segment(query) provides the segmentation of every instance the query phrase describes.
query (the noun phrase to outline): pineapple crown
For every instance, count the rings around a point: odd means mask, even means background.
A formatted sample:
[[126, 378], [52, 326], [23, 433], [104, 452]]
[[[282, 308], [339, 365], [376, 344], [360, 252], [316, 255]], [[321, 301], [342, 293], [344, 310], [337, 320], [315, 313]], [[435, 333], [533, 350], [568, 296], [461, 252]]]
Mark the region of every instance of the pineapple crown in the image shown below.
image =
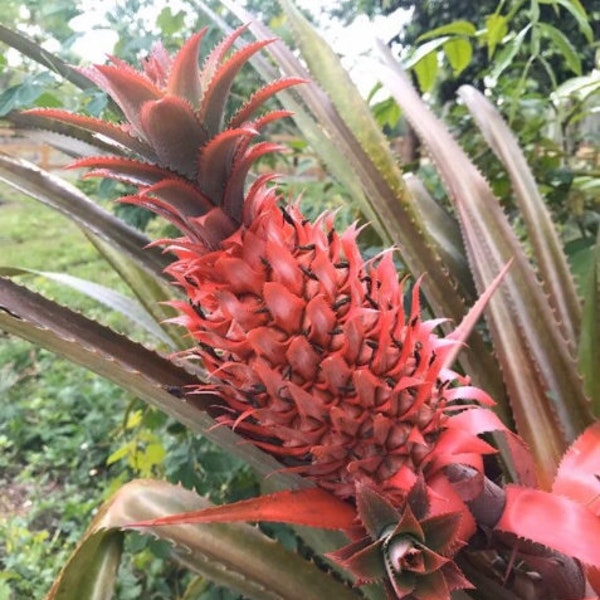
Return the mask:
[[[256, 117], [258, 109], [278, 91], [305, 81], [296, 77], [281, 78], [262, 87], [226, 121], [226, 110], [233, 80], [247, 61], [273, 39], [256, 41], [230, 53], [234, 44], [248, 27], [242, 25], [213, 49], [200, 67], [198, 58], [199, 48], [207, 28], [192, 36], [175, 56], [171, 56], [159, 42], [138, 71], [118, 58], [110, 57], [110, 64], [93, 66], [82, 70], [85, 75], [110, 95], [123, 112], [127, 122], [118, 124], [54, 109], [33, 109], [28, 113], [70, 124], [100, 136], [113, 147], [115, 156], [94, 156], [75, 161], [71, 166], [93, 168], [87, 175], [106, 177], [134, 185], [139, 189], [136, 194], [123, 197], [120, 201], [142, 206], [168, 219], [191, 241], [202, 247], [213, 248], [237, 229], [244, 220], [245, 205], [252, 202], [252, 195], [245, 196], [245, 179], [254, 162], [263, 155], [280, 149], [279, 145], [269, 142], [253, 142], [264, 125], [291, 114], [284, 110], [275, 110]], [[264, 182], [271, 176], [264, 176], [260, 179]]]

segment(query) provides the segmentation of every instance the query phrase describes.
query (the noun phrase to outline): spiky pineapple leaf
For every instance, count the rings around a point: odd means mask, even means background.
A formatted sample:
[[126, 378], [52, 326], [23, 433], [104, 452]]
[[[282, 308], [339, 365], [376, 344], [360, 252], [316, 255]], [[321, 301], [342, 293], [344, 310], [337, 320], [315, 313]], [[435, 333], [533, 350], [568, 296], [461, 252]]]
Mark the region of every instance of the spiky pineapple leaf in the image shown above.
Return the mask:
[[[544, 545], [577, 559], [588, 565], [600, 567], [600, 547], [597, 542], [600, 537], [600, 518], [585, 505], [565, 496], [513, 485], [508, 485], [506, 489], [506, 505], [500, 521], [496, 524], [495, 529], [512, 533]], [[549, 527], [548, 523], [560, 523], [560, 527]]]
[[111, 310], [118, 312], [172, 349], [176, 348], [175, 344], [158, 324], [151, 314], [146, 311], [144, 307], [134, 300], [105, 286], [65, 273], [41, 271], [33, 269], [0, 266], [0, 276], [11, 277], [25, 275], [36, 275], [76, 290], [99, 302]]
[[[39, 113], [12, 111], [3, 118], [11, 124], [18, 135], [22, 135], [37, 142], [47, 144], [73, 158], [79, 158], [83, 156], [94, 156], [106, 152], [120, 152], [121, 148], [116, 144], [111, 142], [106, 138], [71, 124], [52, 119]], [[60, 115], [64, 111], [59, 111]]]
[[502, 291], [489, 304], [487, 318], [512, 404], [512, 408], [519, 432], [531, 447], [543, 486], [548, 488], [565, 447], [591, 422], [591, 412], [568, 344], [562, 335], [551, 307], [529, 262], [489, 185], [447, 130], [430, 111], [415, 91], [387, 48], [382, 45], [380, 49], [385, 63], [380, 66], [380, 79], [392, 93], [426, 145], [441, 175], [460, 218], [470, 263], [479, 291], [483, 291], [510, 257], [515, 259]]
[[314, 487], [298, 490], [285, 490], [224, 505], [205, 508], [195, 511], [160, 517], [155, 519], [135, 522], [127, 526], [133, 528], [180, 524], [205, 523], [224, 523], [252, 521], [288, 523], [298, 525], [336, 530], [348, 530], [353, 526], [357, 512], [348, 504], [322, 489]]
[[431, 195], [419, 177], [412, 173], [406, 173], [403, 178], [417, 209], [426, 225], [425, 235], [427, 235], [430, 243], [435, 245], [437, 251], [453, 276], [460, 282], [461, 290], [467, 300], [474, 301], [477, 295], [464, 252], [459, 224]]
[[520, 213], [523, 217], [532, 246], [541, 277], [560, 326], [569, 342], [575, 349], [581, 324], [581, 308], [575, 286], [557, 230], [526, 161], [525, 157], [514, 136], [498, 112], [481, 92], [470, 86], [462, 86], [458, 93], [475, 119], [489, 146], [502, 162], [510, 177]]
[[[320, 570], [312, 563], [287, 550], [255, 528], [245, 524], [216, 524], [200, 525], [179, 524], [141, 528], [141, 532], [150, 534], [155, 538], [170, 542], [174, 557], [185, 566], [220, 584], [235, 590], [247, 597], [259, 600], [279, 600], [283, 598], [291, 600], [318, 600], [329, 597], [350, 600], [357, 598], [357, 593]], [[134, 521], [151, 520], [166, 514], [196, 511], [209, 508], [210, 503], [193, 492], [167, 482], [144, 480], [136, 480], [125, 485], [104, 504], [54, 585], [45, 600], [79, 600], [83, 598], [107, 599], [112, 597], [123, 533], [121, 528]]]
[[585, 388], [591, 400], [594, 413], [596, 418], [600, 418], [600, 378], [598, 374], [598, 366], [600, 362], [600, 232], [599, 232], [594, 250], [586, 284], [582, 325], [578, 351], [579, 368], [585, 382]]
[[[318, 149], [321, 158], [328, 169], [360, 207], [366, 217], [386, 245], [391, 244], [391, 240], [379, 216], [371, 209], [363, 191], [357, 174], [348, 167], [346, 160], [336, 140], [329, 137], [315, 121], [297, 94], [286, 90], [280, 90], [277, 95], [283, 105], [291, 111], [303, 137], [312, 148]], [[249, 60], [265, 81], [277, 81], [279, 74], [270, 61], [260, 54], [256, 54]], [[199, 1], [198, 5], [207, 15], [225, 33], [230, 35], [233, 30], [226, 21], [211, 9], [205, 2]], [[241, 21], [249, 23], [254, 20], [251, 14], [238, 4], [223, 0], [222, 4], [234, 13]], [[270, 38], [273, 34], [263, 25], [255, 21], [250, 27], [257, 37]], [[286, 71], [304, 80], [308, 77], [308, 73], [295, 60]], [[311, 89], [303, 93], [322, 95], [322, 91], [314, 86], [309, 86]], [[288, 61], [291, 55], [282, 53], [279, 60]], [[270, 50], [272, 54], [282, 42], [276, 42]], [[231, 122], [233, 126], [240, 118], [236, 114]]]
[[40, 45], [18, 32], [12, 30], [0, 24], [0, 41], [12, 47], [37, 62], [44, 67], [60, 75], [81, 89], [93, 88], [93, 84], [84, 76], [57, 56], [46, 50]]
[[89, 231], [112, 244], [137, 262], [141, 267], [159, 277], [163, 277], [163, 270], [169, 263], [169, 259], [156, 248], [145, 248], [150, 240], [95, 204], [76, 188], [64, 180], [49, 173], [26, 161], [0, 153], [0, 179], [12, 187], [59, 211], [85, 230]]
[[574, 442], [566, 453], [562, 460], [552, 487], [552, 492], [566, 496], [584, 505], [600, 517], [600, 480], [598, 476], [600, 472], [600, 422], [596, 422], [585, 430], [583, 434]]

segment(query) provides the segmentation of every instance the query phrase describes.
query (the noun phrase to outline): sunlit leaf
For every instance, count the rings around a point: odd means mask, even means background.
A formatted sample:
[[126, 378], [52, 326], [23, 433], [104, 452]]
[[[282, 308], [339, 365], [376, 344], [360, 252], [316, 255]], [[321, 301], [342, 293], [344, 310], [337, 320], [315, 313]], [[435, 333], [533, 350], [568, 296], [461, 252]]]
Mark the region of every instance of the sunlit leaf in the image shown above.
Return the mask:
[[156, 19], [156, 24], [160, 29], [163, 35], [168, 36], [172, 36], [183, 29], [185, 18], [185, 13], [181, 10], [175, 13], [174, 14], [170, 7], [167, 6], [162, 9]]
[[449, 38], [449, 36], [444, 36], [427, 42], [416, 47], [403, 62], [403, 67], [408, 70], [413, 68], [416, 64], [432, 55], [436, 55], [438, 50], [440, 50]]
[[589, 17], [583, 5], [580, 0], [538, 0], [540, 4], [558, 4], [568, 11], [575, 19], [581, 32], [584, 34], [588, 42], [592, 43], [594, 38], [594, 34], [591, 26]]
[[519, 146], [515, 137], [498, 112], [484, 95], [471, 86], [462, 86], [459, 91], [459, 95], [468, 108], [489, 145], [508, 171], [520, 212], [524, 220], [537, 264], [544, 286], [557, 317], [558, 325], [563, 331], [566, 339], [572, 347], [576, 347], [581, 321], [581, 306], [559, 235], [523, 153]]
[[446, 56], [453, 70], [454, 77], [460, 75], [464, 69], [468, 67], [471, 61], [473, 50], [470, 41], [464, 38], [457, 37], [449, 40], [444, 44], [443, 49]]
[[488, 58], [491, 59], [495, 52], [496, 47], [500, 44], [508, 32], [508, 26], [507, 19], [505, 16], [498, 14], [491, 14], [486, 19], [486, 40], [488, 48]]
[[600, 422], [596, 422], [585, 430], [583, 434], [574, 442], [566, 453], [559, 467], [552, 489], [553, 493], [560, 494], [568, 497], [584, 505], [600, 518]]
[[427, 54], [416, 63], [414, 64], [413, 69], [416, 75], [421, 91], [425, 93], [430, 91], [434, 85], [438, 70], [438, 60], [436, 51]]
[[510, 66], [521, 49], [528, 33], [531, 28], [531, 24], [528, 24], [513, 38], [500, 49], [497, 54], [490, 71], [490, 76], [493, 81], [497, 80], [504, 71]]
[[[538, 490], [509, 485], [506, 489], [506, 506], [501, 518], [495, 528], [500, 531], [510, 532], [546, 546], [573, 557], [589, 565], [600, 566], [600, 546], [597, 542], [600, 537], [600, 519], [586, 506], [567, 497]], [[549, 524], [558, 524], [550, 527]]]

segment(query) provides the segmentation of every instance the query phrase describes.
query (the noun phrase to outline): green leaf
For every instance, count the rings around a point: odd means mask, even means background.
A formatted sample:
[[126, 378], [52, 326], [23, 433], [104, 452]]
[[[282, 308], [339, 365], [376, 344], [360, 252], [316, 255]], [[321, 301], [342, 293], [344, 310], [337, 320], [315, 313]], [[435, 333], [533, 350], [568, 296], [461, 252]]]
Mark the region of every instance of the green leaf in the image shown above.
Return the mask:
[[443, 45], [443, 49], [448, 60], [453, 70], [454, 76], [458, 76], [471, 62], [473, 50], [470, 41], [466, 39], [457, 37], [449, 40]]
[[106, 465], [109, 466], [121, 460], [129, 455], [135, 448], [136, 442], [134, 441], [130, 441], [120, 447], [109, 456], [106, 460]]
[[171, 36], [181, 31], [184, 27], [185, 17], [185, 13], [181, 10], [174, 14], [173, 13], [170, 7], [167, 6], [160, 12], [156, 19], [156, 24], [160, 29], [164, 36]]
[[35, 102], [36, 106], [40, 107], [57, 108], [63, 106], [63, 102], [55, 95], [49, 92], [43, 91], [37, 98]]
[[153, 319], [160, 327], [169, 340], [169, 344], [181, 349], [186, 349], [190, 343], [184, 328], [165, 321], [176, 316], [176, 311], [166, 303], [173, 300], [177, 293], [175, 286], [166, 283], [163, 278], [149, 272], [143, 268], [134, 260], [106, 241], [89, 232], [84, 232], [86, 236], [99, 252], [112, 266]]
[[438, 37], [449, 35], [454, 35], [475, 36], [477, 32], [476, 27], [471, 22], [464, 20], [457, 20], [447, 24], [436, 28], [425, 33], [418, 37], [416, 41], [419, 43], [422, 41]]
[[114, 596], [114, 588], [116, 581], [123, 548], [124, 533], [117, 529], [110, 530], [100, 530], [93, 533], [88, 533], [74, 552], [66, 566], [62, 570], [44, 600], [111, 600]]
[[588, 75], [569, 79], [560, 85], [553, 93], [553, 97], [563, 101], [569, 101], [573, 95], [580, 101], [584, 100], [600, 88], [600, 73], [595, 71]]
[[600, 365], [600, 232], [597, 239], [592, 262], [588, 274], [585, 290], [582, 328], [578, 354], [580, 371], [584, 379], [586, 391], [592, 402], [593, 411], [596, 417], [600, 419], [600, 378], [598, 374], [598, 365]]
[[512, 39], [499, 50], [490, 72], [490, 76], [493, 80], [497, 80], [500, 76], [513, 62], [516, 56], [519, 52], [522, 46], [528, 32], [531, 28], [531, 24], [528, 24]]
[[486, 40], [488, 48], [488, 59], [491, 60], [495, 52], [497, 45], [502, 42], [503, 38], [507, 35], [508, 31], [507, 17], [497, 14], [493, 14], [486, 17]]
[[152, 335], [173, 349], [175, 345], [153, 318], [139, 303], [128, 297], [102, 285], [64, 273], [39, 271], [31, 269], [0, 266], [0, 276], [12, 276], [34, 274], [56, 282], [74, 289], [99, 302], [108, 308], [120, 313]]
[[431, 90], [435, 82], [438, 70], [438, 63], [437, 52], [432, 52], [427, 54], [412, 67], [416, 75], [419, 85], [420, 90], [425, 93]]
[[[349, 587], [317, 568], [315, 564], [288, 550], [252, 526], [243, 523], [227, 524], [171, 525], [141, 528], [141, 532], [149, 534], [158, 539], [170, 542], [174, 558], [186, 567], [221, 585], [231, 588], [246, 597], [258, 600], [320, 600], [324, 598], [335, 598], [341, 600], [356, 600], [360, 595]], [[104, 504], [45, 600], [81, 600], [85, 598], [107, 600], [112, 597], [115, 577], [117, 573], [123, 527], [133, 522], [151, 520], [167, 515], [201, 510], [211, 507], [210, 503], [196, 494], [179, 486], [160, 481], [138, 480], [124, 485], [113, 497]], [[92, 568], [97, 564], [104, 565], [103, 569]]]
[[401, 117], [401, 111], [398, 105], [393, 98], [388, 98], [384, 100], [371, 105], [374, 117], [381, 128], [388, 127], [392, 129], [396, 127]]
[[46, 89], [55, 81], [50, 74], [44, 72], [38, 74], [28, 75], [18, 84], [9, 88], [0, 95], [0, 116], [3, 116], [15, 109], [30, 107], [37, 102], [40, 96], [47, 93]]
[[581, 31], [584, 35], [589, 43], [593, 43], [594, 35], [589, 17], [584, 7], [579, 0], [539, 0], [540, 4], [546, 4], [559, 5], [566, 9], [575, 19]]
[[416, 175], [408, 173], [403, 177], [425, 225], [425, 230], [429, 243], [435, 247], [452, 274], [460, 283], [463, 290], [468, 293], [469, 301], [475, 301], [476, 294], [466, 258], [464, 252], [459, 224], [429, 193], [424, 184]]
[[429, 41], [419, 46], [413, 50], [407, 59], [403, 61], [404, 68], [408, 70], [414, 68], [415, 65], [421, 61], [427, 59], [428, 56], [436, 54], [450, 38], [447, 35], [439, 38]]
[[552, 42], [556, 50], [563, 56], [568, 67], [577, 75], [582, 75], [582, 71], [581, 60], [576, 49], [569, 40], [560, 30], [549, 24], [541, 22], [538, 23], [538, 27], [542, 34]]

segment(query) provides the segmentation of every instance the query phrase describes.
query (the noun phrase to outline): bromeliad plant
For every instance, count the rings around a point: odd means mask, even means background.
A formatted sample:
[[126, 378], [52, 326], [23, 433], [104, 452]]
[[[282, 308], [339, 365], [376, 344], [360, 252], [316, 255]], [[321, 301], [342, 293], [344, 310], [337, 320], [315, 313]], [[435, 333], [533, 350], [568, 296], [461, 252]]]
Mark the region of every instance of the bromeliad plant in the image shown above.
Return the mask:
[[[294, 55], [257, 24], [249, 26], [258, 39], [233, 50], [249, 27], [233, 30], [199, 66], [198, 53], [204, 32], [194, 35], [174, 57], [158, 45], [137, 71], [117, 58], [83, 73], [108, 93], [124, 115], [120, 124], [52, 109], [39, 109], [11, 117], [17, 125], [49, 130], [60, 145], [82, 155], [73, 165], [138, 188], [120, 200], [158, 212], [180, 230], [180, 237], [158, 241], [168, 257], [165, 272], [184, 294], [170, 303], [180, 314], [171, 321], [188, 329], [188, 348], [167, 359], [130, 343], [3, 279], [0, 289], [2, 327], [61, 352], [107, 375], [249, 461], [279, 491], [225, 506], [205, 507], [200, 499], [178, 488], [149, 482], [128, 485], [101, 513], [48, 597], [89, 596], [115, 577], [122, 527], [146, 530], [173, 541], [179, 561], [254, 598], [380, 597], [425, 600], [474, 597], [579, 599], [598, 589], [600, 434], [572, 356], [581, 335], [580, 365], [593, 399], [597, 403], [590, 365], [597, 356], [597, 276], [593, 270], [585, 325], [570, 276], [550, 223], [536, 213], [534, 228], [545, 227], [544, 235], [531, 237], [544, 289], [483, 179], [403, 78], [387, 52], [376, 68], [421, 134], [446, 181], [460, 221], [471, 274], [460, 257], [453, 223], [414, 182], [407, 188], [368, 113], [328, 49], [290, 4], [283, 3], [313, 75], [328, 74], [323, 84], [331, 99], [312, 83]], [[256, 159], [280, 147], [257, 139], [267, 125], [291, 114], [343, 183], [354, 193], [384, 240], [396, 243], [401, 262], [419, 279], [412, 286], [409, 311], [404, 308], [408, 280], [399, 281], [392, 251], [364, 261], [357, 243], [357, 226], [338, 233], [330, 213], [308, 222], [296, 201], [282, 199], [270, 173], [248, 178]], [[7, 182], [65, 208], [65, 197], [87, 217], [78, 219], [111, 242], [110, 257], [126, 250], [147, 278], [155, 265], [138, 252], [125, 230], [70, 189], [19, 161], [3, 156], [1, 175]], [[278, 521], [346, 534], [306, 538], [315, 551], [323, 553], [361, 589], [349, 588], [301, 558], [274, 548], [257, 532], [242, 525], [213, 525], [243, 521]], [[463, 96], [477, 118], [485, 117], [492, 148], [514, 162], [508, 167], [525, 211], [544, 211], [512, 138], [483, 99], [470, 89]], [[227, 112], [233, 79], [248, 59], [271, 81], [231, 115]], [[471, 331], [486, 306], [489, 329], [507, 390], [481, 336]], [[448, 319], [424, 317], [421, 292], [434, 312], [460, 323], [452, 332], [438, 333]], [[261, 111], [263, 104], [276, 94], [291, 110]], [[265, 48], [285, 75], [271, 76], [272, 65], [258, 53]], [[481, 296], [465, 317], [464, 304], [472, 296], [473, 280]], [[466, 342], [472, 349], [458, 369], [452, 366]], [[565, 523], [561, 531], [549, 529], [548, 520]], [[104, 566], [86, 576], [93, 561]]]

